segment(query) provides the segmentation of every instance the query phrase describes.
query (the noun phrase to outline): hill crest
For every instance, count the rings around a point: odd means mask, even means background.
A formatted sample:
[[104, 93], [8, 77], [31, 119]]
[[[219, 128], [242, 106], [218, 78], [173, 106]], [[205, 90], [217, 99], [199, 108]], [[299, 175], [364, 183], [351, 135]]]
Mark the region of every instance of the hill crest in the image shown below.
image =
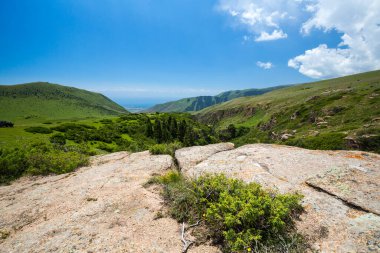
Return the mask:
[[117, 115], [129, 112], [102, 94], [93, 92], [82, 89], [44, 82], [31, 82], [31, 83], [11, 85], [0, 85], [0, 114], [2, 119], [9, 120], [15, 120], [29, 117], [33, 117], [49, 119], [80, 118], [110, 115]]

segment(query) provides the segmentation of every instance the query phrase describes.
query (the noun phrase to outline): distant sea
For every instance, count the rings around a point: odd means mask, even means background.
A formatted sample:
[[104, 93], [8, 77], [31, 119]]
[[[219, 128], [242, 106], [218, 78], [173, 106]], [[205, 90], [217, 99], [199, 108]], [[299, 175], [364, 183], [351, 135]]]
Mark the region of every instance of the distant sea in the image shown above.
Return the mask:
[[114, 99], [115, 102], [122, 106], [127, 110], [133, 113], [139, 112], [154, 106], [154, 105], [162, 103], [169, 101], [176, 100], [172, 98], [160, 98], [150, 99], [152, 98], [144, 99], [134, 99], [128, 98], [126, 99]]
[[130, 112], [134, 113], [142, 111], [149, 108], [153, 106], [154, 105], [122, 105], [124, 108]]

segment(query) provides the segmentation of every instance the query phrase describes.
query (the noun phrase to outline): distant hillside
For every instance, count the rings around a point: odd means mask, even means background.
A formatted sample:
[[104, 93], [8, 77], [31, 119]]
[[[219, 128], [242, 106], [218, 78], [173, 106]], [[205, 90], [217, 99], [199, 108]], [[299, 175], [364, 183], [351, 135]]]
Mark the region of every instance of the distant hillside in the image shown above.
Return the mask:
[[146, 110], [146, 112], [187, 112], [198, 111], [213, 105], [222, 103], [236, 98], [250, 96], [260, 95], [270, 91], [275, 90], [281, 88], [288, 87], [286, 86], [276, 86], [278, 87], [273, 87], [261, 89], [254, 89], [236, 90], [224, 92], [219, 94], [215, 96], [202, 96], [186, 98], [175, 101], [165, 103], [156, 105]]
[[30, 118], [45, 119], [59, 119], [78, 118], [93, 117], [109, 115], [118, 115], [124, 113], [129, 113], [125, 109], [102, 94], [92, 92], [80, 89], [43, 82], [30, 83], [15, 85], [4, 85], [0, 86], [0, 120], [21, 120]]
[[[237, 145], [259, 142], [275, 142], [315, 149], [359, 149], [380, 152], [380, 71], [374, 71], [345, 77], [293, 86], [278, 90], [275, 90], [259, 96], [238, 98], [221, 104], [206, 108], [196, 114], [197, 119], [204, 123], [212, 124], [220, 130], [227, 129], [230, 125], [230, 131], [225, 130], [226, 138], [231, 138]], [[231, 124], [238, 128], [235, 132]]]

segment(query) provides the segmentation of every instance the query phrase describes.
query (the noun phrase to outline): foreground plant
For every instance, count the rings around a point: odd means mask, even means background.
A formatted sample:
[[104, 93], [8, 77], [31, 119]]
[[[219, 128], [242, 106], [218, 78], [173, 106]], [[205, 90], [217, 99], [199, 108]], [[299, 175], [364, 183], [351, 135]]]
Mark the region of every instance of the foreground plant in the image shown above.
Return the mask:
[[149, 183], [157, 183], [163, 186], [163, 196], [168, 207], [170, 216], [181, 222], [194, 223], [201, 221], [205, 224], [207, 233], [214, 243], [221, 245], [224, 252], [257, 252], [261, 251], [272, 252], [303, 252], [306, 247], [301, 236], [296, 233], [294, 226], [294, 219], [303, 211], [300, 203], [302, 196], [298, 194], [280, 194], [262, 189], [260, 185], [255, 183], [245, 183], [240, 180], [227, 178], [223, 175], [206, 175], [194, 180], [185, 179], [179, 172], [171, 171], [165, 175], [153, 178]]

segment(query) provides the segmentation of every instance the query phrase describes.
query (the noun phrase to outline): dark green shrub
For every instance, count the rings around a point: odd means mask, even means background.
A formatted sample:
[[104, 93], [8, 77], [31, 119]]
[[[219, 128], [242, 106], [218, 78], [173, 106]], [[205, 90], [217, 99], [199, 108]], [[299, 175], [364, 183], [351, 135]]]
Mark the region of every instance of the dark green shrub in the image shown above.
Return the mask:
[[66, 144], [66, 139], [64, 135], [59, 133], [57, 134], [52, 135], [49, 139], [51, 143], [56, 145], [60, 145], [62, 146]]
[[150, 153], [155, 155], [162, 154], [167, 154], [173, 156], [176, 150], [181, 148], [183, 147], [182, 143], [178, 142], [176, 142], [165, 144], [158, 144], [154, 145], [149, 148]]
[[28, 165], [25, 152], [21, 149], [17, 148], [13, 149], [0, 149], [0, 184], [2, 184], [7, 183], [20, 177], [25, 171], [28, 167]]
[[0, 150], [0, 184], [8, 183], [11, 181], [16, 179], [25, 174], [39, 175], [56, 174], [60, 174], [70, 172], [79, 167], [88, 164], [88, 155], [71, 150], [57, 149], [52, 144], [38, 143], [23, 147], [23, 149], [4, 149]]
[[99, 149], [109, 152], [113, 152], [114, 150], [114, 148], [113, 147], [102, 142], [98, 144], [97, 147]]
[[[192, 181], [186, 180], [177, 172], [173, 171], [163, 176], [152, 179], [150, 183], [158, 183], [164, 185], [163, 196], [168, 206], [170, 215], [179, 221], [192, 222], [199, 220], [203, 220], [207, 228], [208, 233], [215, 242], [221, 244], [225, 252], [242, 252], [272, 249], [277, 252], [282, 250], [284, 244], [290, 246], [289, 250], [294, 252], [301, 248], [299, 252], [303, 252], [305, 245], [300, 246], [303, 242], [295, 230], [293, 220], [302, 210], [300, 203], [302, 196], [297, 194], [280, 194], [263, 190], [260, 185], [253, 183], [247, 184], [240, 180], [227, 178], [223, 175], [206, 175]], [[297, 241], [293, 245], [289, 244], [295, 237]]]
[[316, 149], [323, 150], [341, 150], [346, 148], [344, 139], [346, 135], [342, 133], [323, 133], [319, 135], [311, 137], [299, 138], [291, 139], [285, 142], [287, 145], [296, 146], [304, 148], [318, 150]]
[[370, 151], [378, 153], [380, 153], [380, 135], [364, 135], [357, 138], [357, 142], [359, 146], [360, 150]]
[[66, 123], [58, 126], [52, 127], [50, 128], [53, 130], [61, 132], [67, 132], [69, 130], [80, 130], [97, 129], [93, 126], [89, 126], [84, 124], [68, 123]]
[[9, 128], [7, 127], [12, 128], [14, 125], [15, 124], [9, 121], [0, 121], [0, 128]]
[[110, 119], [103, 119], [98, 122], [101, 122], [103, 124], [111, 124], [114, 122]]
[[37, 126], [35, 127], [30, 127], [23, 129], [27, 132], [34, 133], [46, 134], [49, 134], [53, 132], [51, 129], [45, 127]]

